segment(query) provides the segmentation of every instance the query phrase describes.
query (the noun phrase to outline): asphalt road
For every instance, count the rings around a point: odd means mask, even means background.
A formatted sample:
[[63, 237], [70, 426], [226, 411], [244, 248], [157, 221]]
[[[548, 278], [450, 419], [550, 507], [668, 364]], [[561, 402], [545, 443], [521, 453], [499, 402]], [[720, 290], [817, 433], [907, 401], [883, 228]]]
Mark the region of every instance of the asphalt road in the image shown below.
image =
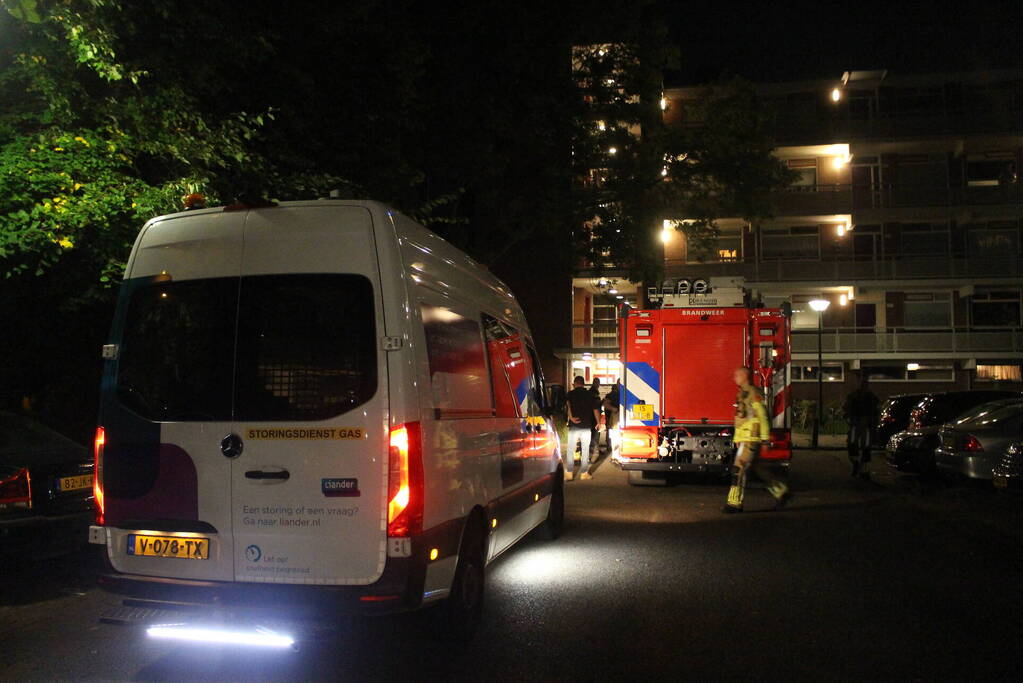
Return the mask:
[[569, 483], [567, 533], [557, 542], [527, 541], [490, 565], [486, 620], [476, 642], [458, 649], [430, 638], [421, 619], [395, 618], [348, 622], [334, 635], [285, 652], [151, 643], [134, 629], [97, 623], [96, 616], [108, 598], [93, 585], [97, 563], [87, 554], [4, 569], [0, 577], [0, 678], [7, 680], [97, 679], [178, 680], [572, 680], [645, 679], [933, 680], [1016, 678], [1023, 633], [1021, 499], [1000, 497], [978, 488], [932, 489], [882, 478], [882, 485], [848, 480], [840, 454], [799, 452], [790, 477], [797, 495], [789, 509], [775, 512], [766, 491], [750, 492], [745, 514], [725, 517], [718, 510], [726, 492], [721, 482], [688, 482], [668, 488], [629, 488], [622, 474], [604, 463], [592, 481]]

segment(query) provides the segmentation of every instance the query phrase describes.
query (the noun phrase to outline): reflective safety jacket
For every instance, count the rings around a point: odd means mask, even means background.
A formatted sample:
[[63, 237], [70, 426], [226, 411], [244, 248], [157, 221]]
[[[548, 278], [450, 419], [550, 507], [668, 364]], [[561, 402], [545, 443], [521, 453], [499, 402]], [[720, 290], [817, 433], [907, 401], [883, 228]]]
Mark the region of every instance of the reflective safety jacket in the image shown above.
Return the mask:
[[735, 429], [734, 442], [738, 443], [747, 442], [761, 442], [769, 439], [769, 426], [763, 396], [756, 387], [749, 385], [739, 388], [736, 400]]

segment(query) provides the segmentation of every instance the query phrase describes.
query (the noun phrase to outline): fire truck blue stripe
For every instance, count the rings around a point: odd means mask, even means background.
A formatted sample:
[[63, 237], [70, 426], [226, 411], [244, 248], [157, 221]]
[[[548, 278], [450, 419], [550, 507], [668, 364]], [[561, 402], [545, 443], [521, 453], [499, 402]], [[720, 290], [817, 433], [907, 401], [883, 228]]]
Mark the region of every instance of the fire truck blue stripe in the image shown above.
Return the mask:
[[[641, 400], [634, 394], [626, 389], [624, 393], [625, 401], [625, 407], [626, 411], [631, 411], [632, 407], [641, 403]], [[653, 420], [641, 421], [637, 421], [641, 424], [648, 426], [659, 426], [660, 415], [655, 410]], [[630, 425], [634, 422], [630, 420]]]
[[655, 391], [659, 393], [660, 388], [659, 373], [649, 364], [645, 362], [637, 362], [627, 362], [627, 369], [631, 371]]

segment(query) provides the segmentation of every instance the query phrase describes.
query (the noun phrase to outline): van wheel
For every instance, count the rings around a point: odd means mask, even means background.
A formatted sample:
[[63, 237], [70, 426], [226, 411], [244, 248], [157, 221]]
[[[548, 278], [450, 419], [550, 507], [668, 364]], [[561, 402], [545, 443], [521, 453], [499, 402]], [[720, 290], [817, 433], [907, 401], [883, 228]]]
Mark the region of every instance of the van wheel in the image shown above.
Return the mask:
[[445, 639], [464, 642], [472, 639], [481, 621], [485, 592], [485, 562], [483, 549], [484, 535], [478, 518], [473, 518], [466, 530], [459, 551], [459, 557], [449, 597], [438, 608], [439, 632]]
[[668, 482], [666, 475], [652, 472], [647, 472], [640, 470], [628, 470], [628, 484], [635, 486], [667, 486]]
[[537, 529], [537, 536], [543, 540], [552, 541], [560, 537], [563, 531], [564, 521], [564, 476], [560, 468], [555, 474], [555, 481], [550, 500], [550, 507], [546, 519]]

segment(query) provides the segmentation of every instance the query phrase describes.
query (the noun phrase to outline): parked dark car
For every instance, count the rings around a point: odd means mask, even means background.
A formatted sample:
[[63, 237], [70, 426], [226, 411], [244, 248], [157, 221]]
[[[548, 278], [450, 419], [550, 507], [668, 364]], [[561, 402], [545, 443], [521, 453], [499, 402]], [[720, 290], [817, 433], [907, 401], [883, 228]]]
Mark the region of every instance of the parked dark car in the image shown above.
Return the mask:
[[1023, 441], [1023, 398], [989, 402], [969, 411], [941, 427], [939, 431], [939, 445], [935, 452], [936, 465], [942, 473], [974, 479], [988, 480], [992, 478], [992, 469], [1001, 459], [1008, 446], [1014, 442]]
[[0, 411], [0, 556], [30, 558], [46, 557], [73, 551], [88, 541], [88, 526], [93, 517], [93, 462], [89, 450], [30, 418]]
[[1000, 460], [993, 469], [993, 485], [998, 489], [1018, 490], [1023, 488], [1023, 442], [1018, 442], [1009, 445], [1005, 450]]
[[963, 391], [930, 394], [926, 396], [912, 409], [906, 430], [893, 435], [887, 445], [886, 454], [888, 463], [898, 471], [931, 474], [936, 473], [935, 450], [939, 444], [939, 430], [943, 424], [982, 404], [997, 400], [1023, 397], [1019, 392], [999, 391]]
[[875, 441], [879, 448], [885, 446], [893, 435], [906, 429], [908, 424], [911, 411], [927, 394], [904, 394], [889, 397], [882, 406], [876, 428]]

